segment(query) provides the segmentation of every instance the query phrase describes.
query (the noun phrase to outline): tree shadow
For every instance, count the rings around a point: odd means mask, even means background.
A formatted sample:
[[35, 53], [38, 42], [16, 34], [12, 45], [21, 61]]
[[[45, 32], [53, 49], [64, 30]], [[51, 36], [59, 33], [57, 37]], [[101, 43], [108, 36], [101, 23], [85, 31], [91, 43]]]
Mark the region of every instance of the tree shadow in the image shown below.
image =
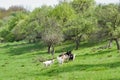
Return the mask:
[[114, 52], [116, 50], [113, 49], [111, 50], [101, 50], [91, 54], [90, 53], [86, 53], [83, 55], [77, 55], [77, 57], [87, 57], [91, 56], [100, 55], [109, 54], [110, 52]]
[[[64, 47], [60, 48], [54, 52], [58, 53], [65, 52], [72, 50], [75, 50], [75, 44], [72, 42], [70, 42], [66, 44], [65, 43]], [[87, 48], [95, 46], [101, 43], [97, 43], [87, 42], [81, 42], [79, 47], [79, 51], [80, 50], [84, 48]], [[66, 45], [67, 45], [67, 46], [66, 47]]]
[[[116, 63], [111, 63], [97, 64], [85, 64], [75, 65], [63, 67], [57, 67], [53, 69], [45, 71], [45, 72], [38, 74], [40, 75], [53, 76], [57, 74], [64, 73], [64, 72], [68, 72], [81, 71], [96, 71], [107, 70], [108, 69], [120, 67], [120, 62], [114, 62]], [[111, 78], [111, 80], [112, 80], [112, 79]]]
[[26, 43], [26, 44], [15, 45], [5, 46], [9, 48], [8, 52], [6, 52], [13, 56], [14, 55], [20, 55], [26, 53], [31, 53], [32, 52], [41, 50], [45, 48], [46, 47], [42, 44], [44, 43], [28, 43], [30, 44]]
[[4, 46], [0, 46], [0, 48], [10, 48], [23, 45], [28, 44], [26, 43], [15, 44], [11, 43], [13, 44], [9, 43], [4, 43]]
[[102, 44], [98, 42], [81, 42], [79, 48], [82, 49], [87, 47], [87, 48], [91, 47]]
[[71, 44], [68, 45], [63, 47], [58, 49], [59, 50], [54, 51], [57, 53], [66, 52], [72, 50], [70, 51], [74, 50], [75, 47], [74, 44], [69, 45]]
[[107, 79], [110, 80], [120, 80], [120, 78], [114, 78], [112, 79]]

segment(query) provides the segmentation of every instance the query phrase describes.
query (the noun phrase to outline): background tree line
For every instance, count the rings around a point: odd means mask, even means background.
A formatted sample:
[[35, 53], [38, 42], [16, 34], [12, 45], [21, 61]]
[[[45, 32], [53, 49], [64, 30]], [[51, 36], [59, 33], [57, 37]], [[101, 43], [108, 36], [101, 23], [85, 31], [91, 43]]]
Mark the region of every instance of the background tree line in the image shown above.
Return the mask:
[[105, 40], [108, 41], [107, 48], [110, 48], [113, 41], [117, 42], [116, 43], [117, 49], [120, 50], [119, 37], [120, 39], [120, 5], [118, 4], [96, 4], [94, 0], [74, 0], [69, 2], [66, 0], [60, 0], [60, 3], [57, 5], [53, 7], [44, 5], [39, 8], [34, 9], [32, 12], [31, 12], [20, 6], [12, 6], [7, 10], [3, 8], [0, 8], [0, 42], [9, 42], [20, 41], [24, 40], [29, 42], [30, 43], [42, 41], [44, 41], [44, 42], [48, 48], [48, 53], [54, 53], [54, 49], [55, 45], [65, 41], [70, 40], [74, 42], [76, 46], [75, 49], [78, 49], [80, 46], [80, 42], [83, 41], [87, 41], [91, 40], [93, 42], [97, 41], [101, 41]]

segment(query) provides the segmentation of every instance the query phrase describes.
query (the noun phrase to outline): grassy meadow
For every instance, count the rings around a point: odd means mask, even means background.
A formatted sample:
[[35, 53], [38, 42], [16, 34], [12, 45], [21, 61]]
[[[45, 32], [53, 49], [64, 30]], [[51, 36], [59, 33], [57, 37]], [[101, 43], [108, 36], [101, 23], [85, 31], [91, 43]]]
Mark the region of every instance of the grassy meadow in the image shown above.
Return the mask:
[[[83, 43], [81, 43], [79, 50], [74, 50], [72, 51], [75, 55], [76, 53], [76, 58], [74, 61], [70, 61], [65, 63], [62, 65], [58, 64], [57, 60], [55, 60], [54, 64], [46, 68], [40, 61], [43, 60], [50, 59], [53, 57], [47, 53], [47, 48], [42, 44], [44, 43], [34, 43], [30, 44], [23, 42], [15, 42], [13, 43], [8, 43], [0, 44], [0, 80], [120, 80], [120, 53], [117, 52], [116, 47], [117, 46], [114, 46], [110, 49], [98, 50], [94, 50], [94, 48], [98, 48], [100, 46], [104, 45], [104, 43], [102, 44]], [[71, 50], [74, 48], [74, 44], [70, 42], [65, 42], [65, 43], [55, 47], [56, 52], [55, 53], [54, 57], [56, 57], [64, 51]]]

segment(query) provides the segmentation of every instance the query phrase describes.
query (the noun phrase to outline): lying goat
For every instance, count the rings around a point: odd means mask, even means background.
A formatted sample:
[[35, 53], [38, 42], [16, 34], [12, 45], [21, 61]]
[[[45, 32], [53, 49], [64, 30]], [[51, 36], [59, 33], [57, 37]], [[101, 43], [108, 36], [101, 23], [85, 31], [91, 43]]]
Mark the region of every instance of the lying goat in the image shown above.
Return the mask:
[[51, 65], [52, 63], [53, 65], [54, 60], [51, 60], [47, 61], [43, 62], [43, 63], [46, 67]]

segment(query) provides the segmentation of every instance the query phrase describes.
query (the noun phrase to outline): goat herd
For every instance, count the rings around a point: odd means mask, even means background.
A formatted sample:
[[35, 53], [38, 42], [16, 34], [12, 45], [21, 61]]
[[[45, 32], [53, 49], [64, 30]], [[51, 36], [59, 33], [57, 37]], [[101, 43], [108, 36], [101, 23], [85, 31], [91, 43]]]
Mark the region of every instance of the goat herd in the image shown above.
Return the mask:
[[[75, 54], [72, 54], [71, 51], [67, 51], [67, 52], [60, 54], [57, 58], [59, 64], [62, 64], [66, 61], [70, 61], [75, 59]], [[46, 66], [46, 67], [52, 65], [54, 62], [54, 58], [53, 60], [49, 60], [42, 63]]]

